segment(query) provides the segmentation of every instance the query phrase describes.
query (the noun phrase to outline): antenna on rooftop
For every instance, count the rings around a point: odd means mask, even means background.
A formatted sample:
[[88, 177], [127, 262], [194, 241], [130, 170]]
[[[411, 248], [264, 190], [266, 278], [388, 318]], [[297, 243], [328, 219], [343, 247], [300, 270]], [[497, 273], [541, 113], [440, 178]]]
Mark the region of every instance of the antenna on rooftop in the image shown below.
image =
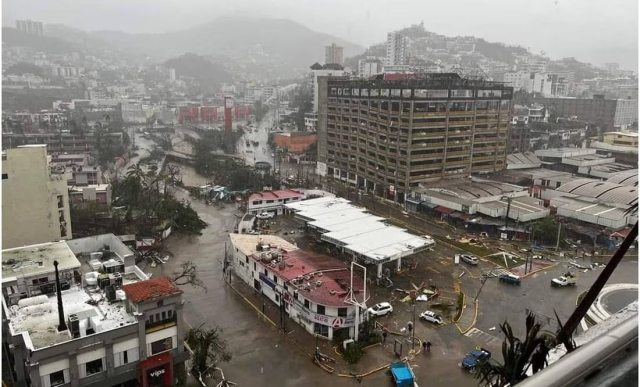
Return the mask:
[[64, 317], [64, 312], [62, 300], [60, 279], [58, 267], [59, 263], [56, 259], [53, 263], [55, 268], [55, 275], [56, 287], [58, 307], [59, 323], [58, 328], [58, 332], [62, 332], [67, 330], [67, 328]]

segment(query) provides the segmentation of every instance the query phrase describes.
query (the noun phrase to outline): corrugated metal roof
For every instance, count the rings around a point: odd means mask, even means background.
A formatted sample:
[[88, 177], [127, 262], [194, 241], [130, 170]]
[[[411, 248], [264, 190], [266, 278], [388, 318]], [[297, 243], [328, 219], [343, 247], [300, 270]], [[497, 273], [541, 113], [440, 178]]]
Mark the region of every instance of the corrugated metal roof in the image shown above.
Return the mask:
[[615, 174], [607, 180], [607, 182], [614, 183], [626, 186], [638, 186], [638, 169], [633, 169], [631, 170], [623, 171]]
[[560, 186], [557, 190], [561, 192], [571, 193], [576, 195], [600, 199], [606, 202], [630, 205], [637, 200], [638, 196], [637, 188], [631, 187], [609, 182], [604, 182], [586, 178], [582, 179], [577, 179]]

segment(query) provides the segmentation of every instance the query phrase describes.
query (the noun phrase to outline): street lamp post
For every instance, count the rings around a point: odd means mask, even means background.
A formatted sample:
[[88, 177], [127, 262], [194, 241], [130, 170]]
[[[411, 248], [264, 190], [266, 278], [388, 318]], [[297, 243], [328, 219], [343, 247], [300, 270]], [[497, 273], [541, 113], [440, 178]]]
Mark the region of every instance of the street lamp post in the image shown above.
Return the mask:
[[476, 303], [479, 296], [485, 284], [489, 278], [489, 277], [493, 272], [496, 268], [494, 267], [486, 276], [482, 278], [481, 282], [481, 286], [476, 295], [473, 302]]

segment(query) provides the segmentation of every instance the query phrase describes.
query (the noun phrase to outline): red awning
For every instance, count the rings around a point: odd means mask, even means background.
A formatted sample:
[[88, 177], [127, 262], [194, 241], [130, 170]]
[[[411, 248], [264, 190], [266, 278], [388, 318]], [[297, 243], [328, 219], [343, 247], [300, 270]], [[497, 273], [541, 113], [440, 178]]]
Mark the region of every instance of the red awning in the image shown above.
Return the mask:
[[630, 228], [626, 228], [621, 230], [616, 231], [606, 230], [603, 233], [605, 236], [614, 237], [626, 238], [629, 234], [630, 232]]
[[436, 208], [435, 206], [435, 210], [442, 213], [446, 214], [450, 214], [454, 212], [456, 210], [452, 209], [442, 206], [437, 206]]

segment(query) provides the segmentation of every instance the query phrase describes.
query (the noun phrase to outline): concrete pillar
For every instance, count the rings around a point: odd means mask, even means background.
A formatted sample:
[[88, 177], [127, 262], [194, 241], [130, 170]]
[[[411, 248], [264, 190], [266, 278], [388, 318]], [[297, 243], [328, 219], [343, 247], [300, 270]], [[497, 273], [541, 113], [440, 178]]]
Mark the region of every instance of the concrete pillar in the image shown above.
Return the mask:
[[71, 387], [77, 387], [80, 385], [79, 376], [79, 371], [77, 361], [77, 355], [75, 351], [69, 353], [69, 371], [70, 381]]
[[183, 311], [184, 303], [182, 302], [176, 305], [177, 330], [177, 344], [178, 352], [180, 353], [185, 352], [183, 339], [185, 335], [185, 328], [184, 324]]
[[382, 277], [382, 274], [383, 264], [378, 264], [377, 267], [377, 276], [378, 278]]
[[397, 271], [399, 272], [401, 269], [402, 258], [398, 258], [397, 263]]
[[27, 353], [27, 349], [22, 345], [15, 345], [12, 352], [14, 356], [15, 362], [15, 369], [18, 380], [16, 383], [16, 385], [21, 387], [26, 385], [26, 376], [27, 376], [25, 368], [25, 361], [28, 357]]
[[138, 315], [138, 325], [139, 331], [138, 329], [139, 341], [139, 359], [142, 360], [146, 359], [148, 355], [146, 351], [147, 350], [146, 335], [146, 327], [145, 316], [143, 312], [142, 314]]
[[34, 387], [39, 387], [42, 385], [41, 380], [41, 376], [39, 370], [39, 365], [31, 365], [30, 368], [31, 386]]
[[107, 376], [111, 376], [114, 375], [115, 371], [114, 357], [113, 346], [113, 342], [111, 341], [105, 341], [106, 366]]

